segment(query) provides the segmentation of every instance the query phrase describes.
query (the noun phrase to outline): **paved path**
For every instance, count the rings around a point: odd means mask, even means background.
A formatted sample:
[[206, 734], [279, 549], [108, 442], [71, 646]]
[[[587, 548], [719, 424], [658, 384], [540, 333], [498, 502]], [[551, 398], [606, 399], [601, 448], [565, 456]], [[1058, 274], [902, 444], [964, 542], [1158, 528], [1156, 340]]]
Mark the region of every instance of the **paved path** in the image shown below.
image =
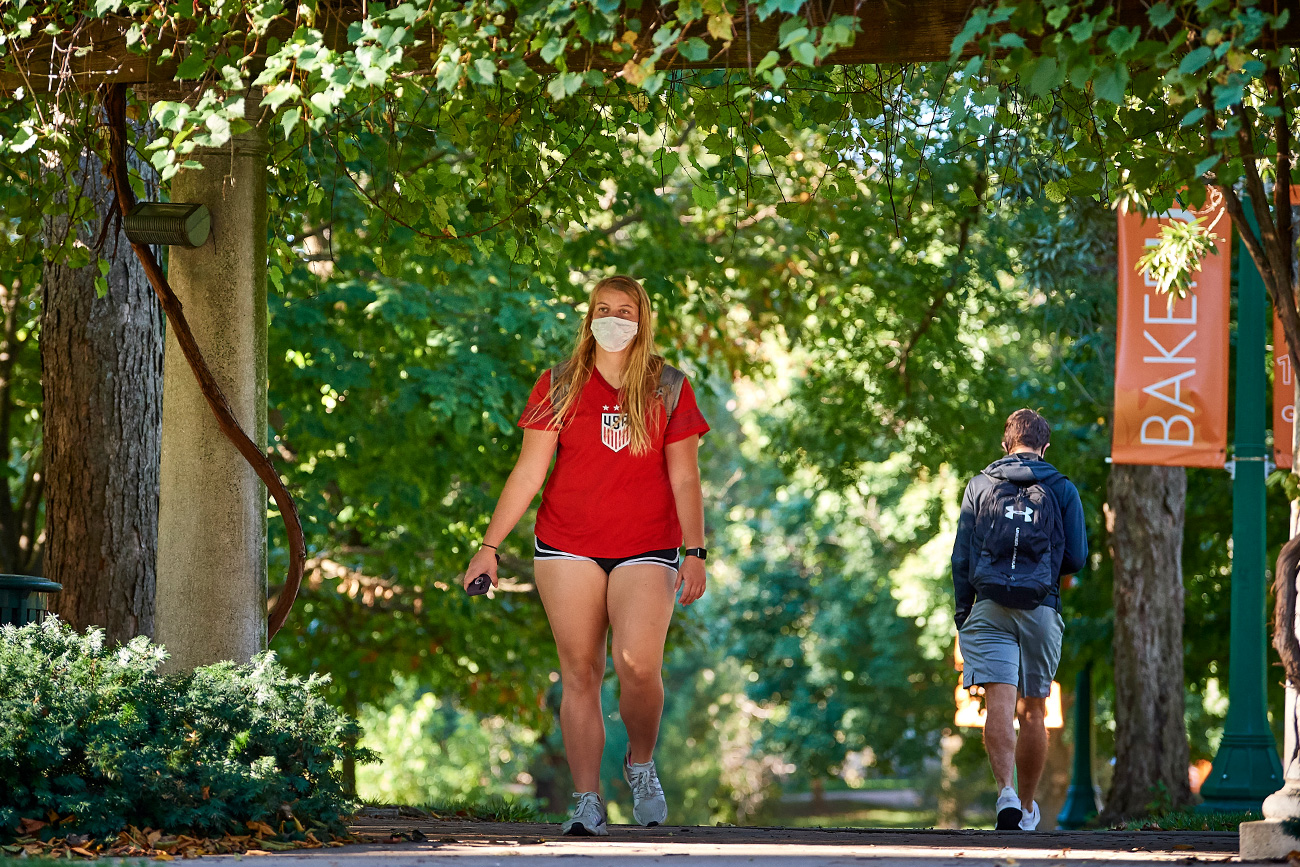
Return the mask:
[[982, 831], [766, 828], [667, 827], [648, 829], [631, 826], [614, 826], [608, 838], [561, 838], [556, 825], [396, 819], [367, 819], [352, 829], [368, 844], [310, 852], [292, 852], [273, 855], [276, 867], [338, 867], [488, 867], [569, 867], [678, 865], [684, 856], [707, 867], [819, 867], [867, 862], [872, 867], [959, 867], [976, 861], [979, 867], [1061, 867], [1064, 860], [1072, 867], [1119, 867], [1127, 863], [1211, 864], [1237, 861], [1236, 833], [1096, 832], [999, 833]]

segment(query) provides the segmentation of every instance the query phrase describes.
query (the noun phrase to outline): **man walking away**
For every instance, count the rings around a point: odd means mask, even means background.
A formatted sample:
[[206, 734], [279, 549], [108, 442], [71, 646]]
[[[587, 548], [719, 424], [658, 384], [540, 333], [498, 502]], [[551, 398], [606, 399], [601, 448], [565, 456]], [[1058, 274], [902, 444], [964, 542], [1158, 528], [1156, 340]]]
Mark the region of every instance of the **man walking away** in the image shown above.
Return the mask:
[[[952, 558], [958, 637], [964, 663], [963, 686], [985, 688], [986, 723], [983, 736], [998, 790], [997, 830], [1036, 830], [1041, 816], [1034, 796], [1047, 756], [1046, 703], [1060, 658], [1063, 627], [1060, 596], [1061, 576], [1073, 574], [1085, 566], [1088, 550], [1082, 505], [1076, 486], [1042, 458], [1050, 440], [1050, 424], [1033, 409], [1019, 409], [1007, 419], [1002, 444], [1006, 456], [988, 466], [966, 486]], [[1013, 770], [1018, 774], [1019, 792], [1012, 786]], [[1018, 741], [1013, 723], [1018, 718], [1020, 725]]]

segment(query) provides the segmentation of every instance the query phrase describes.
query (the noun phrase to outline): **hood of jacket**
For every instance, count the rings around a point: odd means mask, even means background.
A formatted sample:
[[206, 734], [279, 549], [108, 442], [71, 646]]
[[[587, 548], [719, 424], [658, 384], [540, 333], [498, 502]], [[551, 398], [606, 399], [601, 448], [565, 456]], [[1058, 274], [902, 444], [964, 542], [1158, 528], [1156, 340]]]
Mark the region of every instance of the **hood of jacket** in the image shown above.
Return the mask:
[[994, 462], [984, 469], [984, 474], [996, 479], [1004, 480], [1025, 486], [1037, 482], [1048, 483], [1063, 475], [1049, 463], [1041, 459], [1016, 455], [1008, 455]]

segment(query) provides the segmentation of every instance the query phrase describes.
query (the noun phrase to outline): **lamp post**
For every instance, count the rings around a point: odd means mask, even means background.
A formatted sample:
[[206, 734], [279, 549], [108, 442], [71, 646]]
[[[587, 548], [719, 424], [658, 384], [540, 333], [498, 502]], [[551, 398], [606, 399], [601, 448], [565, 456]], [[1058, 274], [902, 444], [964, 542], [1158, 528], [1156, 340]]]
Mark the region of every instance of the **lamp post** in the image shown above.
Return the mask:
[[1249, 255], [1238, 255], [1238, 313], [1233, 494], [1233, 540], [1229, 667], [1229, 708], [1222, 741], [1200, 793], [1205, 800], [1201, 810], [1217, 812], [1260, 811], [1263, 800], [1282, 785], [1282, 768], [1267, 717], [1265, 678], [1266, 667], [1265, 602], [1265, 425], [1266, 389], [1265, 286]]
[[1099, 813], [1091, 766], [1091, 726], [1093, 714], [1093, 703], [1091, 689], [1092, 662], [1088, 661], [1077, 675], [1074, 710], [1074, 749], [1072, 775], [1065, 802], [1057, 817], [1058, 827], [1065, 830], [1073, 830], [1083, 827]]

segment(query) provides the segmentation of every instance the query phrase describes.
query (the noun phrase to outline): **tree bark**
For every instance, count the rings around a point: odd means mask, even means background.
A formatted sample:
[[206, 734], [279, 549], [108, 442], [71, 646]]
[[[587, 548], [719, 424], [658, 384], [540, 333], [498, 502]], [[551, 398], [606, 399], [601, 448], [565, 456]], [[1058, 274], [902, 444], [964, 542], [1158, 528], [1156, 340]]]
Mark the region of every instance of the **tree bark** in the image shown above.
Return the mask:
[[1187, 474], [1183, 468], [1115, 465], [1110, 472], [1106, 515], [1114, 568], [1115, 771], [1103, 818], [1107, 821], [1147, 814], [1154, 804], [1156, 809], [1177, 809], [1192, 802], [1188, 776], [1189, 748], [1185, 727], [1183, 645], [1184, 599], [1181, 564]]
[[[71, 231], [93, 252], [89, 266], [74, 269], [59, 261], [45, 267], [44, 306], [40, 341], [45, 413], [46, 527], [45, 576], [64, 585], [55, 599], [55, 611], [75, 628], [102, 626], [110, 643], [153, 634], [161, 426], [163, 327], [161, 311], [151, 287], [116, 218], [102, 231], [114, 208], [113, 192], [98, 156], [87, 152], [73, 175], [81, 195], [93, 204], [93, 214], [70, 225], [66, 218], [50, 219], [47, 228], [55, 242]], [[100, 273], [96, 256], [108, 264], [106, 295], [97, 298], [95, 279]]]

